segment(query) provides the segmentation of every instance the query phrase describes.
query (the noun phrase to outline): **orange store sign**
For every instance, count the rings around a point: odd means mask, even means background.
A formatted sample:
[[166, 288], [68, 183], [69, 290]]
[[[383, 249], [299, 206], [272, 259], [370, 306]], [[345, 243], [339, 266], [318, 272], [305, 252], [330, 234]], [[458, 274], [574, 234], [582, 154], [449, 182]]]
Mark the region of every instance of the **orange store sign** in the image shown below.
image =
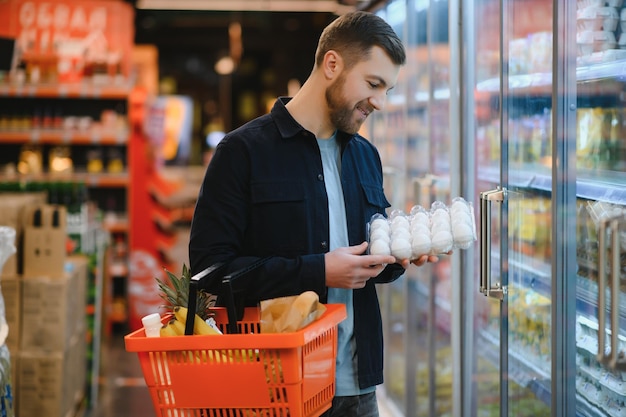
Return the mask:
[[128, 64], [132, 48], [134, 33], [133, 9], [130, 5], [119, 1], [106, 0], [82, 1], [53, 1], [9, 0], [0, 3], [0, 36], [14, 38], [19, 51], [26, 57], [44, 55], [79, 56], [86, 60], [99, 61], [110, 61], [114, 59], [124, 66]]
[[20, 5], [18, 10], [17, 29], [17, 36], [18, 44], [24, 51], [47, 52], [55, 45], [69, 41], [83, 42], [91, 36], [97, 36], [105, 33], [107, 26], [107, 11], [105, 7], [99, 6], [91, 7], [83, 5], [72, 7], [67, 4], [37, 3], [27, 1]]

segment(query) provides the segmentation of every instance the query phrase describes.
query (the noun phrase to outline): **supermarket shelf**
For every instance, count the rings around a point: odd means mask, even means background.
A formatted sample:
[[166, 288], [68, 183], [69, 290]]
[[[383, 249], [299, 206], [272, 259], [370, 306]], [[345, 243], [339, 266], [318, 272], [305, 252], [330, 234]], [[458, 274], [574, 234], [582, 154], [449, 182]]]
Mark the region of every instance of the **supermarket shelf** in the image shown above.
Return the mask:
[[[452, 311], [450, 300], [436, 294], [434, 299], [436, 309], [434, 313], [435, 324], [438, 330], [451, 335]], [[423, 282], [415, 278], [406, 276], [409, 281], [409, 285], [413, 286], [418, 293], [426, 299], [430, 298], [430, 292], [428, 286]]]
[[[602, 201], [615, 204], [626, 205], [626, 189], [623, 185], [626, 181], [626, 173], [610, 171], [601, 171], [602, 175], [600, 176], [590, 171], [579, 170], [579, 178], [576, 183], [576, 192], [578, 197], [591, 200]], [[546, 168], [528, 165], [527, 169], [517, 170], [511, 173], [509, 180], [509, 186], [514, 187], [532, 189], [542, 191], [551, 192], [552, 188], [552, 179], [550, 175], [541, 173]], [[499, 168], [493, 167], [483, 168], [479, 172], [479, 180], [496, 184], [500, 183], [500, 177]]]
[[100, 85], [89, 83], [59, 84], [14, 84], [2, 83], [0, 86], [0, 96], [10, 97], [65, 98], [83, 98], [106, 99], [126, 99], [131, 89], [128, 84], [124, 83]]
[[584, 365], [579, 365], [579, 373], [583, 376], [587, 377], [589, 380], [596, 381], [601, 387], [602, 385], [603, 390], [610, 391], [615, 395], [624, 398], [626, 394], [623, 389], [623, 385], [621, 392], [617, 387], [618, 383], [617, 378], [604, 371], [600, 372], [589, 367]]
[[[509, 75], [509, 89], [511, 93], [518, 92], [533, 95], [543, 95], [551, 93], [552, 75], [551, 73], [536, 73], [532, 74]], [[500, 78], [493, 78], [477, 83], [477, 91], [482, 92], [496, 93], [500, 91]]]
[[58, 174], [48, 173], [20, 175], [0, 176], [0, 181], [4, 181], [9, 182], [13, 181], [26, 182], [71, 182], [84, 183], [87, 187], [110, 188], [122, 188], [129, 185], [129, 178], [128, 173], [94, 173], [76, 172], [69, 174]]
[[[522, 352], [510, 351], [509, 364], [509, 374], [512, 381], [531, 390], [536, 396], [540, 400], [547, 404], [551, 404], [551, 393], [550, 366], [539, 367], [526, 359], [531, 355], [526, 355]], [[498, 337], [487, 330], [483, 330], [479, 332], [479, 341], [481, 356], [495, 364], [497, 366], [499, 362], [499, 341]], [[600, 409], [578, 393], [576, 407], [576, 417], [618, 417], [617, 415], [609, 414]]]
[[608, 62], [601, 62], [589, 65], [581, 66], [577, 67], [577, 81], [591, 81], [608, 78], [617, 79], [624, 81], [626, 72], [626, 59], [621, 59]]
[[188, 207], [183, 207], [171, 209], [168, 209], [162, 206], [155, 205], [152, 209], [152, 217], [162, 230], [166, 231], [170, 231], [174, 230], [177, 223], [191, 223], [194, 211], [194, 206]]
[[[512, 275], [509, 279], [518, 282], [526, 288], [530, 288], [542, 295], [551, 298], [551, 266], [547, 263], [519, 253], [515, 259], [509, 259], [510, 271], [519, 271], [519, 275]], [[576, 295], [577, 293], [577, 311], [583, 313], [588, 316], [597, 317], [598, 288], [596, 283], [588, 278], [577, 276]], [[621, 293], [619, 306], [621, 326], [626, 328], [626, 294]], [[492, 259], [497, 260], [500, 254], [496, 251], [492, 251]]]
[[[524, 353], [526, 352], [509, 350], [509, 375], [512, 381], [531, 390], [539, 400], [549, 405], [551, 402], [550, 367], [545, 364], [537, 364], [533, 363], [528, 359], [533, 356]], [[499, 337], [487, 330], [483, 329], [478, 331], [479, 335], [479, 343], [481, 355], [496, 365], [499, 363]]]
[[127, 233], [129, 229], [128, 221], [125, 217], [124, 219], [120, 219], [112, 221], [103, 221], [103, 227], [107, 232], [112, 233]]
[[113, 132], [106, 130], [90, 129], [85, 131], [56, 129], [33, 129], [28, 131], [6, 130], [0, 130], [0, 143], [11, 144], [52, 144], [75, 145], [126, 145], [128, 141], [128, 131]]
[[[552, 73], [534, 73], [532, 74], [509, 75], [509, 91], [513, 94], [520, 93], [534, 95], [544, 95], [552, 93]], [[587, 65], [578, 67], [576, 72], [577, 82], [587, 82], [605, 79], [615, 79], [624, 80], [624, 74], [626, 74], [626, 60], [623, 59]], [[491, 78], [477, 84], [477, 91], [493, 93], [498, 93], [500, 90], [500, 78]]]
[[[577, 416], [592, 417], [607, 417], [607, 414], [594, 405], [586, 398], [580, 393], [578, 393], [577, 398]], [[614, 417], [619, 417], [618, 415]]]

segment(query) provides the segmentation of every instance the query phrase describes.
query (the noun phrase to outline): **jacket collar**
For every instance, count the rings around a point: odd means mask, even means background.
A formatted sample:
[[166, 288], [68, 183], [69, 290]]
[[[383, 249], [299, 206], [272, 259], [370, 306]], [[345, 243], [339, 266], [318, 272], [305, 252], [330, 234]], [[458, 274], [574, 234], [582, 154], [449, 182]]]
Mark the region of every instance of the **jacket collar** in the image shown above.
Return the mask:
[[[286, 104], [292, 99], [289, 97], [279, 97], [275, 102], [271, 110], [271, 115], [280, 133], [283, 138], [294, 138], [303, 132], [312, 133], [308, 131], [295, 120], [286, 108]], [[337, 138], [338, 142], [344, 145], [351, 139], [357, 135], [351, 135], [342, 131], [337, 131]]]

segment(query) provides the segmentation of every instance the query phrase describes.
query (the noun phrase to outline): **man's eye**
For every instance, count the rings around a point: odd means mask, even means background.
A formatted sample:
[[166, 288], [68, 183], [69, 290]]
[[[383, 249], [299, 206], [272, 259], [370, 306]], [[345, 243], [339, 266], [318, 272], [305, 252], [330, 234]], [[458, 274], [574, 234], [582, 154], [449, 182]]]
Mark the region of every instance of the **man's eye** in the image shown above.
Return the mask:
[[375, 89], [379, 87], [379, 84], [377, 83], [372, 82], [368, 82], [368, 84], [369, 84], [371, 88]]

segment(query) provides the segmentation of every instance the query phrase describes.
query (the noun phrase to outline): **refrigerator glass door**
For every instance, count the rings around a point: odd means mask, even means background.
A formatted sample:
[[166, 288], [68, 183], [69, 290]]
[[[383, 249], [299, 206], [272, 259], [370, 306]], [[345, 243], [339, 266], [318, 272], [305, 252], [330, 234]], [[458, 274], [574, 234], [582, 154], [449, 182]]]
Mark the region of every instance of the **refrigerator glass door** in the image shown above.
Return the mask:
[[[384, 111], [372, 113], [367, 127], [371, 131], [365, 134], [374, 144], [380, 153], [383, 169], [385, 193], [392, 207], [386, 212], [388, 216], [395, 210], [404, 210], [406, 202], [406, 155], [409, 151], [407, 143], [407, 97], [406, 92], [407, 68], [403, 67], [400, 72], [398, 82], [388, 95]], [[385, 284], [377, 286], [383, 319], [385, 351], [384, 388], [389, 402], [399, 410], [405, 410], [406, 398], [415, 396], [415, 380], [411, 371], [417, 366], [414, 360], [407, 361], [406, 348], [408, 344], [407, 333], [408, 326], [406, 313], [407, 303], [406, 279], [404, 275], [391, 284]], [[406, 37], [406, 9], [404, 1], [394, 1], [376, 10], [376, 13], [390, 24], [404, 42]]]
[[[409, 215], [413, 206], [420, 205], [429, 210], [433, 201], [439, 200], [449, 205], [450, 162], [449, 105], [449, 55], [447, 17], [447, 2], [424, 0], [396, 0], [388, 2], [376, 12], [388, 22], [401, 37], [407, 49], [407, 63], [401, 70], [398, 83], [389, 94], [384, 112], [374, 116], [369, 125], [372, 140], [379, 150], [385, 176], [385, 192], [392, 205], [388, 212], [390, 216], [401, 211]], [[383, 316], [385, 341], [385, 392], [398, 410], [406, 417], [450, 415], [453, 406], [452, 385], [453, 370], [450, 331], [451, 314], [450, 289], [450, 260], [443, 256], [440, 262], [419, 267], [410, 266], [404, 277], [391, 284], [378, 286]]]
[[[577, 269], [576, 278], [576, 415], [615, 417], [626, 415], [626, 230], [625, 226], [626, 200], [626, 126], [624, 65], [626, 53], [620, 46], [626, 39], [626, 12], [622, 1], [608, 3], [602, 10], [584, 2], [578, 2], [576, 36], [577, 40], [576, 77], [577, 108], [576, 127], [576, 195], [577, 199], [576, 246]], [[599, 23], [589, 16], [600, 11], [605, 14], [600, 32], [593, 32], [591, 26]], [[595, 36], [604, 38], [594, 43]]]
[[[552, 1], [544, 0], [513, 1], [485, 0], [475, 2], [476, 30], [476, 90], [475, 99], [477, 127], [476, 139], [477, 187], [481, 191], [481, 261], [481, 291], [488, 299], [476, 302], [476, 373], [490, 376], [488, 384], [477, 383], [477, 392], [485, 397], [476, 406], [484, 415], [505, 416], [549, 416], [551, 411], [551, 295], [550, 242], [551, 190], [550, 120], [552, 84]], [[499, 382], [494, 382], [492, 376], [494, 371], [499, 373]], [[490, 403], [486, 394], [491, 388], [493, 393]]]
[[[448, 1], [407, 1], [407, 48], [409, 56], [406, 68], [407, 106], [407, 196], [404, 209], [409, 214], [417, 205], [429, 211], [434, 201], [450, 204], [451, 147], [450, 128], [450, 47], [448, 37]], [[451, 332], [452, 310], [450, 257], [442, 256], [438, 263], [425, 265], [420, 267], [411, 266], [406, 273], [407, 284], [405, 288], [408, 300], [405, 312], [407, 319], [406, 337], [407, 345], [405, 350], [407, 366], [412, 367], [407, 376], [407, 393], [404, 410], [407, 417], [420, 416], [426, 417], [451, 415], [453, 407], [453, 366]]]
[[502, 381], [506, 394], [503, 405], [503, 414], [511, 416], [551, 416], [551, 273], [551, 246], [552, 162], [549, 137], [552, 102], [552, 0], [512, 1], [503, 2], [502, 46], [503, 61], [508, 63], [503, 72], [502, 101], [501, 112], [503, 124], [502, 135], [503, 185], [507, 193], [504, 204], [502, 229], [508, 238], [502, 242], [502, 284], [504, 290], [501, 330], [506, 339], [501, 345], [504, 356]]
[[503, 380], [507, 393], [506, 414], [510, 416], [551, 416], [551, 285], [551, 247], [552, 161], [550, 145], [550, 121], [552, 105], [552, 30], [553, 2], [548, 0], [516, 1], [504, 1], [502, 38], [504, 57], [508, 64], [502, 97], [502, 118], [505, 124], [503, 131], [503, 184], [508, 194], [504, 204], [505, 221], [503, 226], [507, 234], [507, 240], [502, 247], [502, 253], [507, 255], [503, 265], [503, 284], [507, 289], [503, 304], [507, 313], [502, 325], [507, 347]]
[[[475, 188], [478, 192], [497, 189], [501, 183], [501, 125], [499, 103], [501, 73], [500, 69], [501, 17], [499, 1], [484, 1], [480, 2], [465, 2], [471, 10], [473, 17], [465, 17], [464, 21], [472, 26], [474, 51], [469, 51], [468, 58], [474, 65], [474, 79], [469, 81], [475, 84], [473, 92], [474, 122], [475, 127], [474, 146], [470, 150], [475, 161]], [[488, 215], [482, 210], [482, 201], [474, 207], [480, 243], [480, 256], [491, 260], [488, 271], [480, 271], [480, 263], [475, 261], [473, 275], [475, 284], [468, 300], [468, 305], [473, 305], [473, 331], [469, 333], [471, 344], [471, 377], [469, 381], [472, 385], [469, 395], [473, 398], [470, 410], [464, 411], [463, 415], [474, 416], [499, 417], [501, 412], [500, 357], [500, 342], [501, 300], [485, 296], [479, 287], [478, 277], [487, 272], [491, 275], [494, 282], [499, 282], [501, 277], [500, 264], [497, 260], [501, 259], [500, 244], [502, 240], [500, 227], [501, 211], [496, 203]], [[491, 245], [485, 246], [485, 232], [489, 236]], [[488, 230], [484, 230], [487, 225], [491, 225]]]

